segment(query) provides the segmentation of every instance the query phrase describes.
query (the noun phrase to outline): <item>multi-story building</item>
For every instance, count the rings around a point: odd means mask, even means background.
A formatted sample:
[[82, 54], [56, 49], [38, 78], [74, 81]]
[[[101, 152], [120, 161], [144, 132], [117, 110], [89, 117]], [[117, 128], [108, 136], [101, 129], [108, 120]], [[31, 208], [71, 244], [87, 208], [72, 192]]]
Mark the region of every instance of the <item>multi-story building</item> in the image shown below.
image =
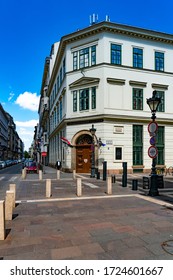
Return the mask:
[[21, 159], [23, 156], [23, 150], [24, 148], [23, 143], [18, 134], [16, 130], [16, 126], [14, 122], [13, 117], [3, 109], [2, 105], [0, 103], [0, 159], [6, 160], [9, 159]]
[[2, 160], [6, 159], [7, 155], [8, 143], [8, 119], [6, 113], [3, 108], [1, 104], [0, 105], [0, 160]]
[[[145, 99], [151, 97], [154, 90], [161, 99], [157, 114], [157, 121], [159, 125], [157, 139], [157, 146], [158, 150], [157, 165], [161, 166], [168, 166], [173, 165], [173, 93], [173, 35], [145, 29], [117, 24], [105, 21], [93, 25], [62, 37], [59, 43], [55, 43], [52, 47], [50, 55], [46, 60], [43, 74], [39, 112], [40, 118], [40, 136], [43, 137], [42, 149], [46, 148], [47, 158], [52, 166], [58, 159], [62, 161], [62, 169], [67, 170], [75, 170], [82, 173], [90, 172], [91, 167], [92, 137], [90, 130], [93, 124], [96, 131], [94, 138], [95, 146], [95, 166], [101, 169], [103, 161], [107, 161], [108, 172], [120, 172], [122, 168], [122, 163], [127, 162], [128, 172], [147, 171], [151, 169], [151, 160], [148, 155], [149, 142], [150, 138], [147, 128], [150, 121], [151, 113]], [[61, 137], [65, 137], [70, 142], [72, 146], [64, 144]], [[98, 145], [102, 142], [105, 146]]]

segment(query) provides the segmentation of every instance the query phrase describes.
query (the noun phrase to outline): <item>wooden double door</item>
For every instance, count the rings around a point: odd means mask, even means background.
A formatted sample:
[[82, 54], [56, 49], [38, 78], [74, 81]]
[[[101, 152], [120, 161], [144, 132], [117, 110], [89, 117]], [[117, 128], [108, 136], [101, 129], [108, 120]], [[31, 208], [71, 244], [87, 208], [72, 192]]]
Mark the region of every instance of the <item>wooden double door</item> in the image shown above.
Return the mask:
[[77, 145], [76, 148], [76, 172], [79, 173], [90, 173], [91, 171], [91, 158], [92, 156], [91, 145]]

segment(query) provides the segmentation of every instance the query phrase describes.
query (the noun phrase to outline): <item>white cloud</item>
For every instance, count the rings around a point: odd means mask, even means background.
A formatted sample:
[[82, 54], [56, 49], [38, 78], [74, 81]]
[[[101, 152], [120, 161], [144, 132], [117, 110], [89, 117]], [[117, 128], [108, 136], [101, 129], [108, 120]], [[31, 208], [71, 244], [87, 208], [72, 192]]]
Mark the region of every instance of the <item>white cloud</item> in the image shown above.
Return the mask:
[[28, 109], [32, 111], [38, 111], [39, 102], [40, 98], [36, 93], [27, 92], [23, 92], [25, 93], [20, 94], [17, 98], [15, 102], [15, 104], [17, 104], [21, 107], [25, 109]]
[[34, 134], [34, 127], [38, 124], [38, 120], [31, 120], [27, 121], [15, 121], [17, 131], [19, 136], [22, 140], [24, 144], [24, 150], [26, 150], [28, 151], [30, 146], [31, 146], [33, 140]]
[[20, 127], [30, 127], [34, 129], [35, 125], [36, 126], [38, 122], [38, 120], [31, 120], [27, 121], [15, 121], [15, 124]]

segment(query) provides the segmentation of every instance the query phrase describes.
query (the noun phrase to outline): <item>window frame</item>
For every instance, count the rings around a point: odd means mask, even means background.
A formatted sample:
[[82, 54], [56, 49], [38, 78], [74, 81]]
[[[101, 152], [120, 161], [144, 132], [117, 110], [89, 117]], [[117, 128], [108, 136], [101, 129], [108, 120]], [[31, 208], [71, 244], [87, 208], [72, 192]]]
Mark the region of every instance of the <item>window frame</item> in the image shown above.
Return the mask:
[[[133, 110], [143, 110], [143, 89], [139, 88], [133, 88], [132, 91], [132, 106]], [[142, 94], [141, 95], [141, 96], [138, 95]]]
[[144, 161], [143, 156], [143, 125], [133, 125], [133, 156], [133, 166], [143, 165], [143, 159]]
[[[117, 162], [122, 162], [123, 160], [123, 146], [114, 146], [114, 161]], [[120, 149], [121, 150], [120, 155], [121, 153], [121, 158], [117, 158], [117, 150]]]
[[155, 71], [164, 72], [164, 64], [165, 60], [164, 56], [164, 52], [155, 51]]
[[89, 102], [90, 98], [89, 97], [89, 92], [90, 94], [89, 88], [87, 88], [79, 90], [79, 111], [84, 111], [89, 110]]
[[122, 46], [119, 44], [117, 44], [111, 43], [111, 64], [118, 65], [122, 65]]
[[133, 48], [133, 66], [134, 68], [143, 69], [143, 50], [142, 48], [134, 47]]

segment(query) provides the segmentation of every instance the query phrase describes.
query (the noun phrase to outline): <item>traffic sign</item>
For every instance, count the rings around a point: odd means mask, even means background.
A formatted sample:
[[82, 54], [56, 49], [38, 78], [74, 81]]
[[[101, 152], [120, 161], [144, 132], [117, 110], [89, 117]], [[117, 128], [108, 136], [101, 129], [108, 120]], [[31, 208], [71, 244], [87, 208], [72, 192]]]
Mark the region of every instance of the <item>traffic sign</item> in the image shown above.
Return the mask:
[[148, 133], [149, 131], [150, 135], [154, 136], [152, 135], [156, 133], [158, 129], [158, 125], [157, 122], [153, 121], [149, 123], [148, 126]]
[[151, 145], [155, 145], [156, 141], [156, 139], [153, 135], [150, 139], [150, 143]]
[[148, 156], [151, 158], [156, 158], [158, 153], [158, 149], [154, 146], [150, 146], [148, 150]]

